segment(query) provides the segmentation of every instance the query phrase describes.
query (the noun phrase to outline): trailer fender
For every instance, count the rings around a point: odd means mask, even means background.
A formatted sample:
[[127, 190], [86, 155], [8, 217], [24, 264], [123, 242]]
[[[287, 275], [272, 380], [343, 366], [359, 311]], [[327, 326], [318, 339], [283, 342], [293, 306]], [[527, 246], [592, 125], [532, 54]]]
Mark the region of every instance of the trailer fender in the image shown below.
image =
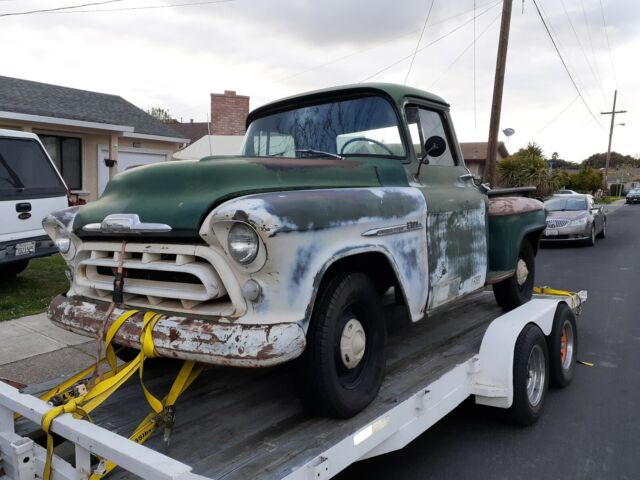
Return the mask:
[[560, 301], [556, 298], [535, 298], [525, 304], [499, 317], [492, 322], [483, 337], [478, 357], [475, 378], [472, 384], [471, 393], [475, 395], [476, 403], [501, 408], [509, 408], [513, 402], [513, 365], [515, 344], [518, 337], [525, 326], [531, 323], [537, 325], [547, 337], [551, 333], [555, 312]]

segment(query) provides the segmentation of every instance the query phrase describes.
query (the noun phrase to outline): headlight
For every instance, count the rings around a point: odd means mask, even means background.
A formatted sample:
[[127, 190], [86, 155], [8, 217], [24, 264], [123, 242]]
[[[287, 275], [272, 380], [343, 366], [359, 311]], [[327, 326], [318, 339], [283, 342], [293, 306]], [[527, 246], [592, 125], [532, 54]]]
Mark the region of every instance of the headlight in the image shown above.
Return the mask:
[[56, 246], [62, 254], [68, 253], [71, 245], [71, 240], [67, 231], [61, 228], [59, 228], [54, 242]]
[[42, 224], [44, 229], [62, 254], [67, 254], [72, 257], [75, 255], [75, 250], [72, 251], [73, 243], [70, 234], [78, 207], [73, 207], [62, 210], [55, 211], [43, 219]]
[[259, 246], [258, 236], [254, 229], [244, 223], [235, 223], [231, 228], [228, 235], [228, 250], [233, 259], [242, 265], [246, 265], [252, 262], [256, 257], [258, 252]]
[[586, 225], [588, 221], [587, 217], [583, 217], [575, 220], [572, 220], [570, 223], [571, 226], [584, 226]]

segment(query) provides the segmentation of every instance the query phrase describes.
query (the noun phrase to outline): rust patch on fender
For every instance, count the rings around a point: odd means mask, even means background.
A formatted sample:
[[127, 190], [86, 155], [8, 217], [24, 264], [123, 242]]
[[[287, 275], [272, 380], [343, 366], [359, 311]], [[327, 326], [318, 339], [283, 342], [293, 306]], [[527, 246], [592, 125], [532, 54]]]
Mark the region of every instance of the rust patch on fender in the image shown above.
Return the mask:
[[498, 197], [494, 198], [489, 198], [489, 216], [503, 216], [519, 214], [533, 211], [544, 210], [544, 204], [538, 200], [526, 197]]

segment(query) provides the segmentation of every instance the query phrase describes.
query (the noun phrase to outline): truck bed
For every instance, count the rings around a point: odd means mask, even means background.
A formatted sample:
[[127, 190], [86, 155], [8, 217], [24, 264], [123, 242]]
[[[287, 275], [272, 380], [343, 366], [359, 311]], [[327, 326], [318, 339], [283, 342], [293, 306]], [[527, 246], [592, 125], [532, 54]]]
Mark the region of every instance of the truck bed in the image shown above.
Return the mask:
[[[295, 363], [270, 369], [252, 370], [213, 367], [206, 370], [176, 404], [176, 422], [169, 449], [165, 450], [160, 431], [144, 444], [190, 466], [194, 473], [216, 479], [283, 478], [315, 458], [330, 447], [353, 434], [445, 373], [478, 353], [481, 341], [488, 324], [503, 312], [497, 307], [491, 291], [474, 293], [417, 324], [410, 323], [401, 315], [389, 315], [386, 376], [377, 399], [367, 409], [348, 421], [311, 416], [304, 411], [296, 390]], [[110, 399], [92, 414], [93, 422], [127, 438], [149, 409], [140, 387], [138, 377], [134, 377]], [[163, 396], [168, 390], [177, 372], [178, 365], [162, 364], [153, 369], [145, 367], [145, 385], [158, 396]], [[137, 477], [117, 469], [108, 478], [127, 479]]]

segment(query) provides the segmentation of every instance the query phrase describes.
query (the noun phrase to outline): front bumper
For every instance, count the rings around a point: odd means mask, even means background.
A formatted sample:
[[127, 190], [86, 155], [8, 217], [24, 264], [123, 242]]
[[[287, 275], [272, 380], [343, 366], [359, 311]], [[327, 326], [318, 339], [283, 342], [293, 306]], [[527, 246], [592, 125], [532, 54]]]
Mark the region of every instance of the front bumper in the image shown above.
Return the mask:
[[[573, 241], [589, 240], [591, 232], [591, 227], [589, 223], [585, 226], [580, 226], [576, 227], [572, 226], [568, 226], [552, 229], [546, 228], [541, 237], [541, 242], [550, 242]], [[554, 235], [549, 235], [549, 230], [553, 230], [558, 233]]]
[[626, 203], [640, 203], [640, 197], [626, 197]]
[[[54, 254], [58, 252], [57, 248], [49, 237], [45, 235], [43, 236], [31, 237], [18, 239], [7, 242], [0, 243], [0, 264], [10, 263], [12, 262], [37, 258]], [[16, 245], [27, 242], [35, 242], [35, 251], [24, 255], [15, 256]]]
[[[252, 325], [224, 322], [219, 317], [203, 318], [180, 316], [168, 314], [158, 321], [153, 331], [153, 339], [156, 352], [159, 356], [219, 365], [246, 367], [266, 367], [280, 364], [298, 357], [303, 351], [306, 345], [305, 331], [296, 323], [285, 323], [266, 325]], [[62, 328], [83, 335], [96, 338], [105, 320], [109, 304], [80, 297], [69, 297], [59, 294], [51, 303], [48, 310], [48, 317], [53, 323]], [[115, 343], [139, 349], [142, 318], [145, 312], [141, 310], [126, 321], [115, 336]], [[111, 316], [111, 323], [128, 309], [115, 307]]]

